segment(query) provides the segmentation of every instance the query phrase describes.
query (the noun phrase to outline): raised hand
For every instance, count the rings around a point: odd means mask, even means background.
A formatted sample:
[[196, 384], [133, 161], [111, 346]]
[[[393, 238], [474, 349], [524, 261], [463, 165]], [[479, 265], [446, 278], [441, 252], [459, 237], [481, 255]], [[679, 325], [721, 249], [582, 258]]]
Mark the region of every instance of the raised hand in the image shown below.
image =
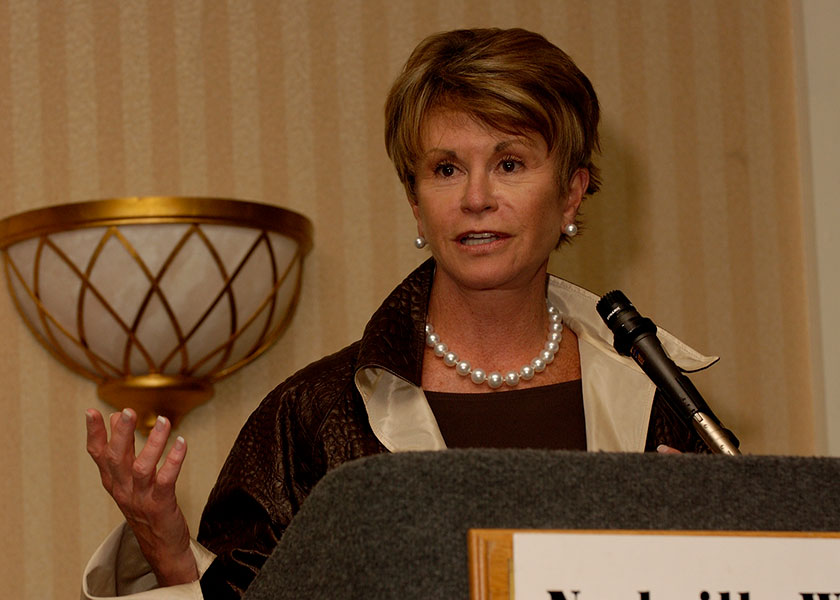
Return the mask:
[[161, 586], [168, 586], [197, 580], [199, 576], [195, 560], [190, 548], [190, 536], [188, 526], [176, 499], [175, 486], [187, 449], [184, 440], [179, 436], [167, 454], [164, 463], [157, 469], [171, 431], [171, 423], [163, 417], [159, 417], [140, 453], [135, 456], [134, 434], [137, 416], [133, 410], [127, 409], [110, 416], [111, 437], [109, 441], [102, 414], [89, 408], [86, 412], [87, 432], [87, 451], [98, 466], [103, 486], [114, 499], [135, 534], [141, 550], [153, 569]]

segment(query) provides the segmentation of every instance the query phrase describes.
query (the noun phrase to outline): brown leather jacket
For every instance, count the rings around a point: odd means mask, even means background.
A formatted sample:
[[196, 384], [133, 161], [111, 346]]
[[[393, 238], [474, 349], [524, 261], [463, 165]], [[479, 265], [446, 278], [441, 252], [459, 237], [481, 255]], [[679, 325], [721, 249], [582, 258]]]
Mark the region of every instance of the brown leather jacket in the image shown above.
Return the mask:
[[[361, 368], [374, 365], [383, 368], [416, 385], [420, 385], [424, 344], [424, 326], [435, 263], [431, 259], [420, 266], [397, 287], [370, 319], [361, 340], [306, 367], [275, 388], [265, 399], [245, 424], [222, 470], [202, 516], [198, 540], [218, 556], [200, 582], [205, 599], [240, 598], [278, 542], [288, 524], [316, 483], [330, 470], [350, 460], [387, 451], [371, 430], [363, 401], [354, 384], [354, 373]], [[666, 409], [663, 402], [655, 398], [646, 446], [649, 451], [661, 443], [692, 452], [703, 444]]]

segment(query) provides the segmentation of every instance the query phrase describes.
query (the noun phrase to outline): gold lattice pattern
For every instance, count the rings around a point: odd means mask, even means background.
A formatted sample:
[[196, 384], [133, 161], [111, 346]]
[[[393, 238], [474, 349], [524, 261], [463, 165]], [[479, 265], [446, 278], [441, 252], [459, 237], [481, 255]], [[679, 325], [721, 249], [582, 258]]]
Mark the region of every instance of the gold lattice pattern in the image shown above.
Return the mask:
[[[198, 376], [216, 380], [229, 374], [256, 356], [276, 339], [287, 323], [292, 303], [296, 301], [300, 283], [301, 248], [296, 246], [292, 259], [280, 265], [274, 248], [282, 240], [271, 241], [269, 231], [257, 231], [232, 269], [228, 268], [205, 230], [216, 226], [168, 225], [179, 230], [163, 234], [175, 244], [157, 267], [148, 264], [122, 228], [113, 226], [96, 230], [99, 237], [87, 258], [81, 262], [68, 255], [62, 244], [63, 233], [47, 235], [20, 244], [4, 252], [6, 273], [16, 306], [35, 335], [61, 361], [82, 375], [98, 382], [127, 375], [153, 373]], [[179, 262], [179, 255], [186, 247], [195, 250], [197, 245], [203, 248], [210, 267], [201, 276], [204, 282], [215, 278], [215, 284], [208, 297], [188, 297], [189, 305], [202, 304], [202, 309], [186, 323], [167, 295], [164, 282], [169, 270]], [[73, 321], [69, 322], [52, 314], [43, 297], [55, 283], [45, 271], [47, 266], [54, 272], [72, 273], [77, 282], [62, 278], [61, 285], [66, 293], [75, 290], [75, 298], [64, 298], [75, 306]], [[248, 314], [241, 314], [242, 295], [235, 291], [237, 279], [245, 272], [250, 259], [264, 253], [261, 298], [256, 302], [250, 301]], [[113, 272], [114, 266], [104, 264], [120, 249], [135, 264], [134, 284], [121, 283], [108, 289], [97, 281], [97, 267]], [[120, 353], [109, 353], [89, 328], [102, 328], [102, 322], [91, 324], [91, 310], [111, 322], [111, 333], [123, 338]], [[209, 347], [194, 351], [198, 344], [189, 344], [207, 327], [211, 327], [211, 315], [216, 315], [214, 333], [226, 332]], [[153, 304], [158, 306], [157, 336], [141, 335], [141, 327]], [[137, 294], [132, 307], [115, 306], [129, 284]], [[24, 274], [14, 260], [14, 255], [25, 255], [33, 271]], [[165, 351], [161, 351], [161, 337], [171, 340]], [[219, 313], [224, 315], [224, 327], [219, 327]], [[158, 331], [165, 322], [169, 334]]]

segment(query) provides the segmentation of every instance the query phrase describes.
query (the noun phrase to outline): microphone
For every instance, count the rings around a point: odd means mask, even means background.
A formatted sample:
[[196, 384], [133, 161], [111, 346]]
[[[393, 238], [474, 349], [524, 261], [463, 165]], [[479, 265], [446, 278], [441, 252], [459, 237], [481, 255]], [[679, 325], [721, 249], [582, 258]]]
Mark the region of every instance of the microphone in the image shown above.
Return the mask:
[[633, 358], [656, 386], [677, 416], [692, 426], [714, 453], [739, 455], [738, 440], [729, 430], [725, 429], [690, 380], [665, 352], [656, 334], [657, 328], [651, 320], [641, 316], [626, 296], [618, 289], [604, 295], [597, 303], [596, 310], [614, 335], [614, 347], [620, 354]]

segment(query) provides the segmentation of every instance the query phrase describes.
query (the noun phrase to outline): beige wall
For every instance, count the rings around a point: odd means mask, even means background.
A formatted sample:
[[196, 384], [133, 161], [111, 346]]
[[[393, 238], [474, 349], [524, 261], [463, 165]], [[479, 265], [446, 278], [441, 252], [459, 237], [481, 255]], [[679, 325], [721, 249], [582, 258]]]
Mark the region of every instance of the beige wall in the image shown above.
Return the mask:
[[836, 234], [840, 216], [840, 205], [837, 201], [837, 191], [840, 187], [840, 171], [837, 167], [840, 150], [840, 113], [837, 108], [840, 97], [840, 79], [838, 75], [838, 60], [840, 45], [836, 30], [840, 24], [840, 4], [834, 0], [798, 0], [794, 5], [795, 40], [800, 131], [800, 143], [802, 150], [803, 198], [809, 301], [811, 308], [814, 387], [818, 419], [817, 438], [825, 441], [823, 448], [831, 455], [840, 457], [840, 371], [836, 367], [840, 354], [840, 313], [835, 309], [840, 294], [840, 273], [837, 268], [837, 258], [840, 254], [840, 238]]
[[[302, 365], [357, 338], [378, 301], [425, 255], [412, 248], [412, 220], [382, 147], [382, 104], [388, 85], [411, 48], [427, 33], [460, 26], [522, 26], [540, 31], [571, 53], [592, 79], [603, 102], [604, 191], [586, 205], [587, 231], [553, 260], [551, 269], [599, 293], [621, 287], [643, 312], [702, 351], [722, 355], [721, 364], [694, 380], [750, 452], [810, 454], [816, 451], [805, 255], [789, 2], [780, 0], [602, 0], [583, 2], [548, 0], [294, 1], [102, 0], [54, 1], [0, 0], [0, 217], [36, 207], [94, 198], [149, 194], [206, 195], [249, 199], [282, 205], [306, 214], [315, 224], [315, 248], [306, 265], [303, 302], [289, 331], [265, 357], [217, 386], [216, 398], [187, 417], [180, 430], [191, 450], [178, 490], [189, 520], [194, 525], [217, 472], [244, 419], [268, 390]], [[84, 408], [100, 405], [93, 384], [63, 369], [33, 340], [4, 293], [0, 294], [0, 404], [5, 418], [0, 495], [5, 560], [0, 561], [0, 580], [8, 597], [32, 599], [73, 597], [85, 559], [118, 519], [84, 450]]]

